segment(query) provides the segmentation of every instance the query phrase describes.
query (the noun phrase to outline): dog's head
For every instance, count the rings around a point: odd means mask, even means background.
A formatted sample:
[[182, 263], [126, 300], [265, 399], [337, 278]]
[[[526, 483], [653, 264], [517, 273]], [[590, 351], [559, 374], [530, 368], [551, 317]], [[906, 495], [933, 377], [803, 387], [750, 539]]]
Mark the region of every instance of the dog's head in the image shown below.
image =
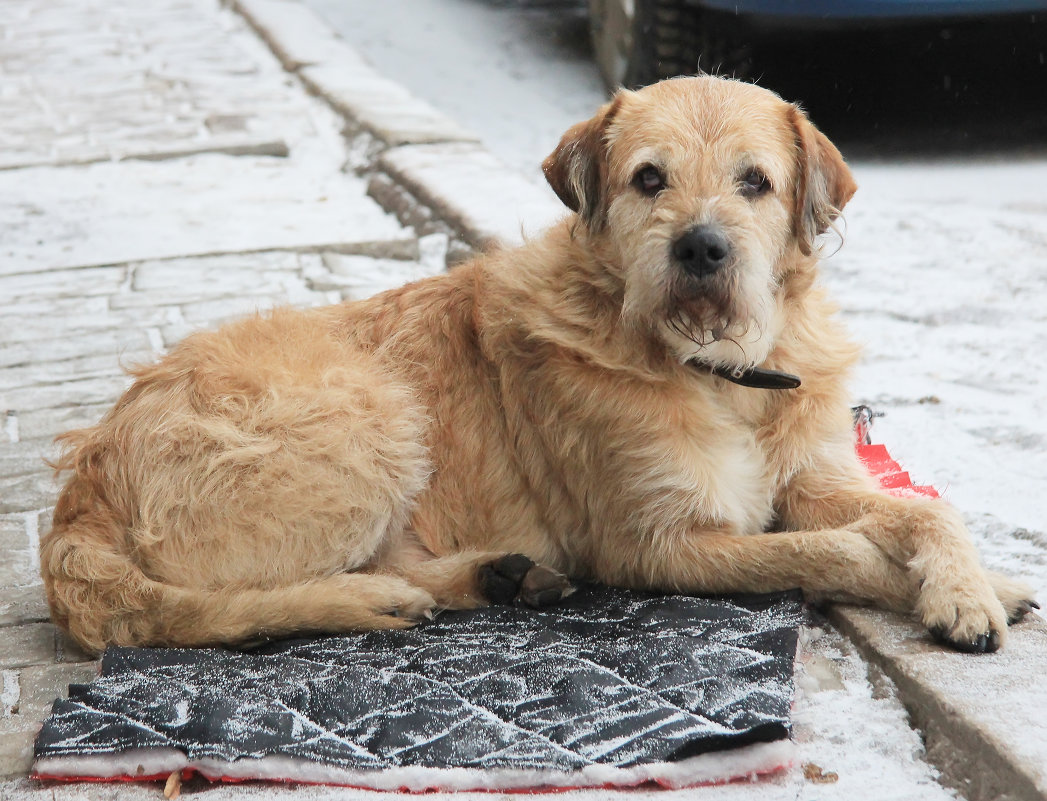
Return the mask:
[[592, 118], [571, 128], [542, 166], [549, 183], [563, 202], [578, 214], [578, 223], [597, 260], [622, 281], [624, 320], [654, 329], [678, 357], [737, 367], [760, 363], [770, 354], [779, 325], [778, 291], [787, 273], [810, 261], [815, 238], [830, 226], [857, 187], [835, 146], [811, 124], [801, 110], [758, 86], [702, 75], [665, 81], [636, 92], [621, 91]]

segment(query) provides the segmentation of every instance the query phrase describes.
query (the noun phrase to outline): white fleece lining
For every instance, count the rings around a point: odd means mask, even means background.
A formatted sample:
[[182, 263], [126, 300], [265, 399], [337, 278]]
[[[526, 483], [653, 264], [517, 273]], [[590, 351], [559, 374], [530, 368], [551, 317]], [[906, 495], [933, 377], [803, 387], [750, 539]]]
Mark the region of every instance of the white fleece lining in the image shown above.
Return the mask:
[[184, 753], [174, 749], [133, 749], [118, 754], [40, 758], [34, 764], [34, 778], [73, 780], [82, 779], [145, 780], [183, 770], [195, 771], [212, 781], [260, 780], [317, 784], [418, 793], [437, 790], [456, 791], [490, 791], [617, 787], [630, 787], [652, 782], [671, 789], [752, 779], [791, 766], [796, 748], [789, 739], [703, 754], [675, 762], [660, 762], [624, 767], [596, 764], [572, 772], [510, 769], [435, 768], [412, 766], [372, 771], [347, 770], [307, 760], [280, 756], [230, 761], [212, 758], [189, 761]]

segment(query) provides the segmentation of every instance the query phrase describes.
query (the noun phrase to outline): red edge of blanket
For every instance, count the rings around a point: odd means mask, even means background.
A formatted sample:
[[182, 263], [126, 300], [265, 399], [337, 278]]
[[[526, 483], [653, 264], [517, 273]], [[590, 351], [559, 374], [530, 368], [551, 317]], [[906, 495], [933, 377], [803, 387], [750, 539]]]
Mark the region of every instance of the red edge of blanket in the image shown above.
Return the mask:
[[[656, 779], [642, 781], [634, 784], [614, 784], [566, 786], [541, 786], [521, 788], [493, 788], [457, 789], [453, 792], [482, 792], [506, 794], [543, 794], [569, 792], [583, 790], [600, 790], [631, 789], [646, 786], [660, 787], [669, 790], [676, 790], [750, 782], [755, 778], [775, 774], [791, 767], [793, 763], [788, 761], [774, 766], [756, 770], [742, 775], [680, 785]], [[362, 785], [340, 784], [329, 782], [315, 782], [275, 777], [249, 778], [220, 776], [212, 776], [192, 768], [184, 768], [179, 771], [183, 781], [187, 781], [198, 775], [213, 783], [241, 784], [251, 782], [281, 783], [308, 786], [330, 786], [379, 792], [404, 793], [419, 795], [440, 792], [439, 788], [427, 788], [415, 790], [405, 787], [396, 789], [380, 790]], [[147, 775], [121, 775], [102, 777], [96, 776], [50, 775], [33, 772], [29, 777], [36, 781], [69, 782], [163, 782], [169, 778], [170, 773]]]
[[933, 486], [917, 485], [913, 484], [908, 473], [902, 470], [899, 464], [891, 458], [885, 446], [881, 444], [869, 444], [857, 443], [856, 448], [857, 455], [870, 474], [877, 479], [881, 487], [890, 494], [904, 497], [915, 495], [936, 498], [941, 497]]

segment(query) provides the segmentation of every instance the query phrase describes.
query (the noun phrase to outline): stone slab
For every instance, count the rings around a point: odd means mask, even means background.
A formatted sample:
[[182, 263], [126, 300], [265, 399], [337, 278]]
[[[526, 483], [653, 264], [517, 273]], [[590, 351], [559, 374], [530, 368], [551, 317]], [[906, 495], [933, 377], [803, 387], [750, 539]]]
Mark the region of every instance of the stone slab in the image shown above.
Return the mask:
[[8, 669], [39, 665], [48, 665], [55, 661], [56, 652], [55, 627], [50, 623], [32, 623], [23, 625], [0, 627], [0, 668]]
[[234, 0], [233, 7], [244, 16], [268, 44], [287, 69], [297, 71], [307, 86], [356, 126], [361, 127], [387, 145], [460, 141], [478, 142], [478, 137], [426, 102], [414, 96], [401, 85], [382, 76], [375, 70], [323, 20], [304, 5], [294, 0]]
[[359, 60], [352, 50], [335, 60], [330, 59], [320, 64], [303, 68], [299, 74], [310, 89], [325, 99], [339, 112], [387, 144], [392, 145], [443, 142], [476, 142], [478, 138], [423, 101], [416, 98], [400, 85], [381, 76]]
[[1047, 687], [1040, 678], [1047, 661], [1047, 623], [1035, 616], [1010, 629], [1007, 646], [995, 654], [968, 655], [949, 651], [936, 644], [916, 622], [883, 611], [837, 605], [832, 612], [833, 621], [856, 643], [865, 658], [878, 666], [896, 684], [900, 697], [924, 735], [929, 759], [941, 770], [944, 781], [959, 790], [968, 801], [1043, 801], [1047, 796], [1047, 741], [1037, 735], [1047, 714]]
[[[47, 468], [44, 460], [53, 457], [57, 450], [40, 442], [29, 442], [21, 441], [16, 443], [6, 443], [0, 444], [0, 477], [8, 478], [37, 473]], [[0, 401], [4, 395], [0, 393]]]
[[27, 312], [5, 314], [5, 322], [10, 324], [7, 330], [0, 332], [0, 346], [34, 340], [45, 340], [54, 338], [59, 331], [66, 336], [87, 336], [96, 331], [142, 328], [160, 325], [168, 322], [165, 308], [128, 308], [117, 310], [108, 309], [108, 303], [98, 309], [90, 309], [91, 303], [86, 301], [82, 309], [70, 308], [64, 311], [58, 307], [52, 315]]
[[[5, 696], [13, 680], [18, 686], [12, 705], [4, 704], [4, 713], [0, 718], [0, 777], [24, 776], [31, 768], [33, 743], [41, 725], [56, 698], [67, 696], [69, 684], [90, 682], [97, 673], [97, 662], [55, 665], [51, 664], [28, 667], [16, 672], [4, 671]], [[0, 798], [7, 798], [4, 787], [0, 785]], [[0, 635], [7, 630], [0, 628]]]
[[51, 470], [43, 470], [37, 473], [7, 478], [0, 478], [0, 514], [8, 514], [33, 511], [42, 508], [50, 503], [56, 488]]
[[202, 151], [287, 155], [288, 140], [312, 129], [302, 94], [287, 84], [277, 64], [258, 44], [241, 20], [229, 12], [204, 14], [193, 0], [156, 0], [145, 5], [134, 0], [107, 0], [104, 16], [94, 4], [70, 0], [50, 0], [17, 7], [6, 6], [0, 21], [0, 72], [4, 77], [4, 91], [0, 93], [0, 169], [48, 164], [77, 163], [126, 158], [167, 158]]
[[95, 655], [89, 653], [85, 650], [63, 630], [57, 628], [56, 633], [56, 661], [59, 663], [83, 663], [91, 661], [95, 658]]
[[380, 156], [379, 167], [456, 229], [475, 247], [485, 247], [496, 244], [517, 245], [565, 216], [567, 211], [550, 190], [532, 183], [522, 176], [509, 170], [484, 148], [468, 144], [449, 144], [404, 146], [388, 150]]
[[[107, 355], [117, 364], [124, 358], [133, 363], [133, 354], [149, 351], [153, 345], [147, 331], [118, 329], [93, 332], [89, 335], [71, 337], [56, 328], [51, 337], [34, 341], [0, 345], [0, 369], [15, 367], [36, 370], [59, 370], [58, 364], [85, 357]], [[13, 378], [4, 389], [16, 389], [27, 385]], [[62, 376], [56, 372], [56, 379], [60, 380]]]
[[39, 296], [23, 296], [4, 303], [5, 321], [14, 320], [13, 324], [7, 325], [4, 330], [0, 330], [0, 342], [22, 341], [20, 331], [27, 320], [37, 321], [48, 325], [48, 330], [53, 333], [60, 319], [62, 327], [66, 327], [70, 315], [98, 317], [106, 314], [110, 307], [108, 298], [101, 295], [78, 297], [55, 297], [46, 294]]
[[[4, 559], [0, 563], [0, 592], [6, 597], [9, 591], [16, 587], [26, 585], [35, 580], [39, 581], [39, 569], [33, 553], [26, 547], [0, 551]], [[3, 625], [3, 609], [5, 600], [0, 598], [0, 625]]]
[[115, 401], [131, 382], [128, 376], [116, 375], [107, 377], [78, 380], [0, 391], [0, 409], [20, 411], [25, 410], [39, 410], [74, 405], [106, 403]]
[[19, 625], [29, 623], [45, 621], [49, 619], [49, 612], [46, 602], [42, 585], [37, 575], [37, 583], [14, 587], [4, 586], [0, 592], [0, 626]]
[[318, 266], [313, 272], [306, 271], [306, 276], [314, 289], [336, 291], [344, 298], [353, 300], [365, 298], [383, 291], [436, 274], [440, 269], [418, 261], [383, 259], [372, 259], [367, 257], [337, 254], [324, 254], [322, 267]]
[[22, 412], [17, 413], [17, 420], [21, 439], [50, 439], [68, 430], [86, 427], [96, 424], [112, 405], [111, 401], [100, 403]]
[[98, 675], [99, 665], [95, 661], [76, 663], [54, 664], [28, 667], [20, 671], [19, 678], [20, 693], [19, 702], [19, 711], [25, 717], [30, 717], [42, 721], [50, 712], [54, 700], [60, 697], [67, 697], [69, 684], [88, 683]]
[[30, 273], [182, 256], [301, 248], [386, 255], [386, 251], [415, 247], [413, 236], [365, 195], [365, 184], [360, 179], [315, 165], [309, 169], [285, 160], [203, 154], [174, 162], [134, 162], [0, 172], [0, 219], [5, 219], [6, 231], [0, 250], [0, 274]]
[[[244, 16], [271, 48], [286, 69], [294, 71], [306, 66], [318, 64], [335, 59], [351, 59], [352, 49], [329, 25], [304, 4], [295, 0], [235, 0], [233, 7]], [[361, 67], [365, 66], [364, 60], [357, 55], [357, 61]]]
[[133, 266], [131, 282], [126, 290], [109, 298], [109, 304], [113, 309], [156, 308], [175, 305], [179, 306], [222, 298], [241, 298], [251, 296], [267, 296], [284, 303], [310, 305], [321, 301], [302, 278], [303, 263], [314, 263], [320, 256], [293, 252], [278, 251], [265, 253], [237, 254], [206, 258], [182, 258], [146, 262]]
[[99, 354], [91, 354], [60, 361], [32, 361], [17, 367], [0, 368], [0, 394], [5, 390], [26, 388], [66, 381], [75, 381], [99, 379], [109, 379], [122, 375], [122, 364], [133, 364], [151, 361], [152, 352], [145, 349], [130, 352], [125, 349]]
[[6, 514], [0, 516], [0, 552], [9, 552], [15, 549], [24, 549], [28, 547], [29, 541], [27, 530], [27, 519], [25, 514]]
[[82, 300], [98, 297], [104, 297], [119, 291], [127, 276], [127, 268], [122, 265], [82, 269], [78, 268], [37, 273], [25, 273], [9, 275], [0, 275], [0, 295], [14, 303], [25, 302], [38, 303], [50, 300]]
[[[0, 716], [0, 779], [25, 775], [30, 769], [32, 764], [34, 740], [43, 722], [17, 716]], [[0, 785], [0, 798], [4, 798], [4, 788]]]
[[[37, 575], [38, 571], [35, 553], [36, 543], [32, 541], [29, 532], [29, 521], [27, 514], [0, 514], [0, 596], [5, 596], [10, 588], [28, 584], [34, 580], [39, 580]], [[3, 601], [0, 597], [0, 625], [3, 625]], [[0, 455], [6, 447], [0, 447]]]

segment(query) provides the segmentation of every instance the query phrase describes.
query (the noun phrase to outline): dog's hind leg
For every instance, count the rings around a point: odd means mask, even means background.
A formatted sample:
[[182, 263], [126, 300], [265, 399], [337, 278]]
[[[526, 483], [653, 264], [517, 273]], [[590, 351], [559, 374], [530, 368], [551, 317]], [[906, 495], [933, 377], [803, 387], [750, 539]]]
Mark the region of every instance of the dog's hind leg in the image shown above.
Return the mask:
[[346, 573], [290, 586], [265, 589], [234, 589], [203, 593], [169, 586], [155, 610], [153, 640], [191, 646], [242, 643], [249, 640], [301, 633], [333, 633], [409, 627], [433, 616], [437, 604], [428, 592], [394, 576], [363, 573]]
[[73, 525], [59, 523], [45, 538], [42, 549], [42, 565], [48, 598], [56, 621], [87, 649], [100, 652], [107, 644], [196, 646], [230, 644], [300, 632], [332, 632], [407, 627], [431, 616], [436, 604], [431, 594], [395, 576], [360, 573], [344, 573], [285, 586], [258, 588], [238, 586], [215, 590], [176, 585], [147, 577], [112, 541], [121, 525], [103, 510], [79, 516]]

